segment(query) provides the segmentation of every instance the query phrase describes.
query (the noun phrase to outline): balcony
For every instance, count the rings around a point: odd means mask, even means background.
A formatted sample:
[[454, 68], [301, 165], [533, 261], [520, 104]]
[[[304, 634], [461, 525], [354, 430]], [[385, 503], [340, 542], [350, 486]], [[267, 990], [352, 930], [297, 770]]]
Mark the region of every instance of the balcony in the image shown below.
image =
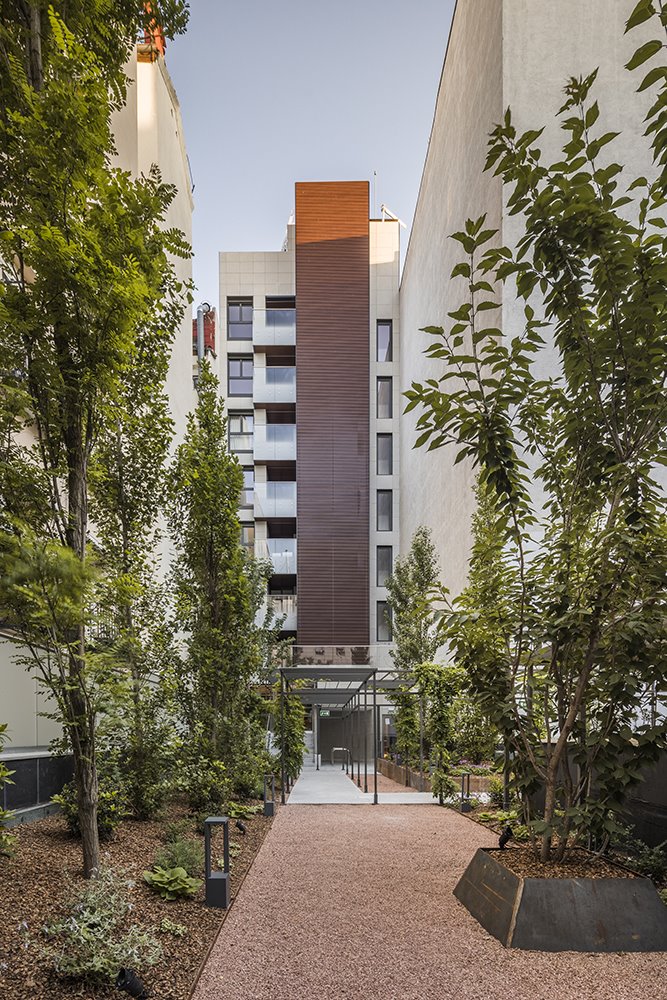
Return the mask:
[[285, 619], [281, 627], [283, 631], [296, 631], [297, 623], [297, 599], [295, 595], [269, 594], [267, 598], [272, 602], [274, 610], [277, 616], [281, 617], [284, 615]]
[[292, 647], [292, 666], [306, 666], [310, 665], [323, 666], [362, 666], [381, 671], [395, 670], [395, 664], [389, 652], [394, 648], [392, 643], [381, 643], [372, 645], [340, 646], [322, 645], [314, 646], [296, 645]]
[[257, 540], [255, 546], [255, 555], [261, 559], [268, 559], [272, 562], [274, 574], [288, 575], [297, 573], [296, 548], [296, 538], [270, 538], [265, 540]]
[[279, 309], [259, 310], [255, 309], [253, 313], [253, 344], [259, 347], [268, 346], [294, 346], [296, 342], [296, 309]]
[[[296, 518], [296, 482], [282, 482], [256, 483], [254, 491], [254, 514], [256, 519], [277, 518]], [[268, 541], [286, 542], [293, 541], [289, 539], [273, 539]], [[289, 572], [296, 572], [295, 569]]]
[[296, 403], [296, 369], [293, 365], [288, 367], [276, 366], [269, 366], [265, 367], [255, 366], [253, 382], [253, 399], [255, 403]]
[[262, 462], [269, 461], [296, 461], [296, 424], [275, 424], [256, 424], [254, 431], [254, 460]]

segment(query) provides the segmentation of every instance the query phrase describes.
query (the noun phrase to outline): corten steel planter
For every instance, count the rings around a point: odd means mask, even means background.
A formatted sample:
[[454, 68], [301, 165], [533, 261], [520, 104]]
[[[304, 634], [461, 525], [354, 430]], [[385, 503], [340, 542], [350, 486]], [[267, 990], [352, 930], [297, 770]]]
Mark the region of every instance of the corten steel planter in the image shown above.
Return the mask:
[[479, 848], [454, 890], [455, 895], [484, 928], [506, 947], [543, 951], [628, 952], [667, 951], [667, 909], [650, 880], [642, 877], [562, 878], [524, 878], [504, 867], [501, 850]]

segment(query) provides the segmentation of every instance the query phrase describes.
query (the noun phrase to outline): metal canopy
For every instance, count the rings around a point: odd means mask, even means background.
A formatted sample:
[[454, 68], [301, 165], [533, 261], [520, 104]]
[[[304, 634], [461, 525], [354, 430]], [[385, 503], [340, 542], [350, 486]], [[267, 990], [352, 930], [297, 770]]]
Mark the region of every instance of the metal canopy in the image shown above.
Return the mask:
[[321, 707], [334, 706], [345, 706], [358, 692], [356, 688], [330, 688], [323, 687], [319, 688], [312, 688], [306, 689], [302, 688], [290, 690], [290, 694], [299, 697], [304, 704], [311, 705], [316, 705]]
[[321, 680], [357, 682], [363, 683], [371, 678], [375, 670], [366, 666], [341, 666], [316, 664], [318, 665], [303, 665], [281, 669], [282, 676], [289, 680]]

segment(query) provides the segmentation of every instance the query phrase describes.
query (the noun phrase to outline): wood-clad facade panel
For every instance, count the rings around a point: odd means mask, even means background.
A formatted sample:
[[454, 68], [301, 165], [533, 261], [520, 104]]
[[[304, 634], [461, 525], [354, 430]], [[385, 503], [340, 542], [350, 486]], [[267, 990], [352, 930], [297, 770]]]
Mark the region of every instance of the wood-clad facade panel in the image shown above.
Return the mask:
[[368, 500], [369, 426], [369, 188], [367, 182], [297, 183], [296, 187], [297, 427], [297, 514], [298, 554], [297, 641], [303, 644], [364, 645], [369, 643], [369, 504]]

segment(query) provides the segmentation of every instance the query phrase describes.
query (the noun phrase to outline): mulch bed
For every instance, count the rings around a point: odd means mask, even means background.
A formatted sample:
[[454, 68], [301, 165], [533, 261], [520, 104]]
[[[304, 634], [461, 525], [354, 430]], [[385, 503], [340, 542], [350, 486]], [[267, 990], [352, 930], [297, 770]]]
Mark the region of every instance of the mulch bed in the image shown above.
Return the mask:
[[512, 847], [502, 852], [502, 856], [496, 852], [493, 856], [498, 862], [518, 876], [525, 878], [637, 878], [634, 873], [581, 850], [572, 850], [562, 862], [545, 864], [535, 858], [530, 848], [520, 847]]
[[[75, 997], [87, 1000], [110, 1000], [120, 995], [112, 986], [95, 987], [60, 980], [46, 967], [35, 946], [44, 925], [62, 917], [73, 885], [82, 885], [80, 842], [69, 835], [61, 817], [53, 817], [16, 828], [17, 842], [14, 857], [0, 860], [0, 996], [32, 1000], [70, 1000]], [[203, 885], [193, 899], [166, 901], [150, 890], [141, 877], [144, 870], [151, 867], [157, 850], [163, 846], [164, 823], [184, 817], [184, 811], [173, 808], [163, 822], [124, 822], [112, 842], [102, 844], [102, 862], [135, 883], [129, 893], [133, 906], [132, 919], [152, 932], [162, 945], [164, 958], [153, 968], [137, 970], [152, 996], [165, 1000], [188, 1000], [197, 975], [228, 912], [205, 907]], [[231, 894], [233, 902], [273, 820], [259, 815], [244, 820], [247, 831], [243, 836], [230, 821], [231, 843], [240, 845], [231, 867]], [[165, 917], [188, 928], [187, 935], [180, 939], [157, 930]], [[213, 838], [212, 859], [222, 856], [222, 832]]]

